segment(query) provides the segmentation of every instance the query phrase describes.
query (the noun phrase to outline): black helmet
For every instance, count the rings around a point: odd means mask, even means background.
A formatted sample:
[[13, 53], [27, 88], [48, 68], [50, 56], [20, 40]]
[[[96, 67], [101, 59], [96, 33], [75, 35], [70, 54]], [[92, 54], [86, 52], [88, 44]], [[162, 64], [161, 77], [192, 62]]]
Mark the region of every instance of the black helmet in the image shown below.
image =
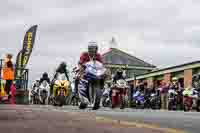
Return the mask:
[[118, 69], [117, 70], [117, 74], [123, 74], [123, 70], [120, 68]]
[[61, 68], [65, 68], [67, 66], [66, 63], [67, 62], [62, 61], [64, 62], [61, 62], [60, 66]]
[[193, 82], [198, 80], [199, 76], [198, 78], [198, 75], [193, 75], [192, 79], [193, 81]]
[[49, 77], [48, 76], [48, 73], [46, 72], [44, 72], [42, 77], [45, 78]]
[[88, 52], [91, 54], [96, 54], [98, 50], [98, 46], [96, 42], [89, 42], [88, 48]]

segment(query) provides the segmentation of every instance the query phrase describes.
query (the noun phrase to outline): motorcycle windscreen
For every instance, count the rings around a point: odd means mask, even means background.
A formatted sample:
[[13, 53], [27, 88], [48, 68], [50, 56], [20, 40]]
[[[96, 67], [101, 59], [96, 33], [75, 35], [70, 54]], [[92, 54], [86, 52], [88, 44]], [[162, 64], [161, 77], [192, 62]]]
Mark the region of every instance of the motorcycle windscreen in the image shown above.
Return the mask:
[[49, 83], [48, 85], [47, 81], [43, 81], [39, 87], [41, 89], [49, 88]]
[[144, 97], [142, 96], [138, 96], [137, 99], [139, 101], [144, 101]]
[[57, 78], [55, 79], [60, 80], [67, 80], [67, 78], [64, 73], [58, 73]]
[[136, 97], [140, 95], [140, 92], [138, 91], [132, 95], [134, 96], [132, 97]]
[[117, 86], [120, 88], [126, 88], [127, 86], [126, 81], [124, 80], [117, 80]]
[[103, 68], [98, 68], [94, 66], [88, 65], [86, 67], [86, 71], [85, 69], [86, 73], [86, 77], [88, 77], [92, 79], [97, 79], [103, 75], [104, 75], [105, 71], [106, 71], [105, 68], [101, 67]]

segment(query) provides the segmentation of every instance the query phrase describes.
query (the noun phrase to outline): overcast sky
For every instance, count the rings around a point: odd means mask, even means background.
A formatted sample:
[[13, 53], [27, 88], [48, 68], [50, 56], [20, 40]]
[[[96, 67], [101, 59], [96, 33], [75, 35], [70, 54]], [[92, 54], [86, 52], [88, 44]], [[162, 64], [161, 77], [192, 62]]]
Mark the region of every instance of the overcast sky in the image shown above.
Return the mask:
[[118, 43], [117, 47], [133, 55], [159, 67], [163, 67], [185, 63], [186, 62], [198, 60], [200, 57], [200, 14], [200, 0], [1, 0], [0, 5], [0, 41], [0, 52], [1, 56], [8, 52], [12, 53], [16, 56], [19, 51], [22, 47], [22, 43], [25, 32], [31, 25], [38, 24], [38, 29], [34, 49], [31, 58], [30, 57], [28, 68], [30, 68], [30, 78], [33, 79], [40, 75], [44, 71], [53, 72], [56, 66], [63, 60], [67, 61], [69, 66], [73, 66], [77, 61], [81, 52], [87, 48], [88, 41], [97, 41], [102, 51], [109, 47], [109, 41], [113, 35]]

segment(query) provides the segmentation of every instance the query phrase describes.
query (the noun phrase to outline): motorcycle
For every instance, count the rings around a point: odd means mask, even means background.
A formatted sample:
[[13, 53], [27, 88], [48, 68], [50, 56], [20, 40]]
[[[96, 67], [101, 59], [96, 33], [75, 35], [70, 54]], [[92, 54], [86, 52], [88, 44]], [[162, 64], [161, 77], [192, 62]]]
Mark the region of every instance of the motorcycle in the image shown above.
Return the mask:
[[121, 109], [125, 108], [126, 102], [125, 96], [126, 96], [127, 89], [129, 88], [128, 83], [123, 79], [119, 79], [121, 80], [117, 80], [116, 84], [115, 84], [111, 87], [112, 91], [112, 108], [116, 107], [119, 103], [120, 101], [120, 107]]
[[47, 81], [43, 81], [39, 87], [39, 99], [41, 104], [46, 104], [46, 100], [47, 102], [50, 95], [50, 87]]
[[79, 108], [82, 109], [87, 108], [85, 107], [91, 106], [93, 110], [94, 110], [98, 109], [100, 105], [101, 97], [102, 93], [100, 81], [105, 79], [105, 76], [106, 70], [102, 63], [101, 63], [97, 61], [90, 61], [85, 64], [84, 72], [80, 78], [80, 79], [78, 87], [80, 103]]
[[197, 97], [198, 95], [196, 102], [196, 111], [199, 112], [200, 112], [200, 91], [198, 89], [197, 92]]
[[193, 101], [194, 98], [198, 98], [198, 96], [196, 92], [197, 91], [192, 90], [194, 89], [188, 90], [187, 89], [183, 91], [183, 101], [184, 111], [190, 111], [192, 109]]
[[33, 89], [29, 91], [29, 103], [32, 104], [39, 104], [40, 103], [39, 94], [39, 85], [38, 87], [34, 87]]
[[178, 93], [173, 89], [169, 89], [168, 92], [168, 110], [176, 110], [177, 108], [177, 99]]
[[102, 100], [102, 106], [105, 107], [109, 107], [111, 103], [111, 100], [109, 95], [110, 93], [108, 89], [105, 89], [104, 93], [103, 91]]
[[136, 91], [135, 95], [134, 93], [133, 96], [133, 101], [135, 102], [136, 108], [139, 108], [144, 109], [145, 107], [146, 102], [145, 98], [144, 93], [139, 92], [141, 91]]
[[160, 109], [161, 107], [161, 99], [158, 93], [151, 93], [150, 98], [150, 107], [153, 109]]
[[66, 103], [66, 99], [69, 95], [70, 87], [70, 80], [69, 82], [64, 74], [58, 74], [58, 75], [55, 82], [54, 81], [53, 92], [53, 105], [55, 106], [60, 105], [58, 106], [62, 106]]

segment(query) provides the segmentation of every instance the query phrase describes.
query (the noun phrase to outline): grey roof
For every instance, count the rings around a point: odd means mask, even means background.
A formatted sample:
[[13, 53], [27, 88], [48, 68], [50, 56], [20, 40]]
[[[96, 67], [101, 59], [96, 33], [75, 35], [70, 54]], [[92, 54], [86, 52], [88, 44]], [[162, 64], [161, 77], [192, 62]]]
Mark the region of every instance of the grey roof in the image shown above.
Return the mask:
[[127, 53], [121, 50], [114, 48], [110, 48], [110, 50], [106, 53], [103, 54], [103, 60], [105, 64], [121, 65], [128, 64], [126, 65], [141, 67], [150, 67], [155, 68], [155, 66], [144, 61], [139, 59], [138, 58]]

